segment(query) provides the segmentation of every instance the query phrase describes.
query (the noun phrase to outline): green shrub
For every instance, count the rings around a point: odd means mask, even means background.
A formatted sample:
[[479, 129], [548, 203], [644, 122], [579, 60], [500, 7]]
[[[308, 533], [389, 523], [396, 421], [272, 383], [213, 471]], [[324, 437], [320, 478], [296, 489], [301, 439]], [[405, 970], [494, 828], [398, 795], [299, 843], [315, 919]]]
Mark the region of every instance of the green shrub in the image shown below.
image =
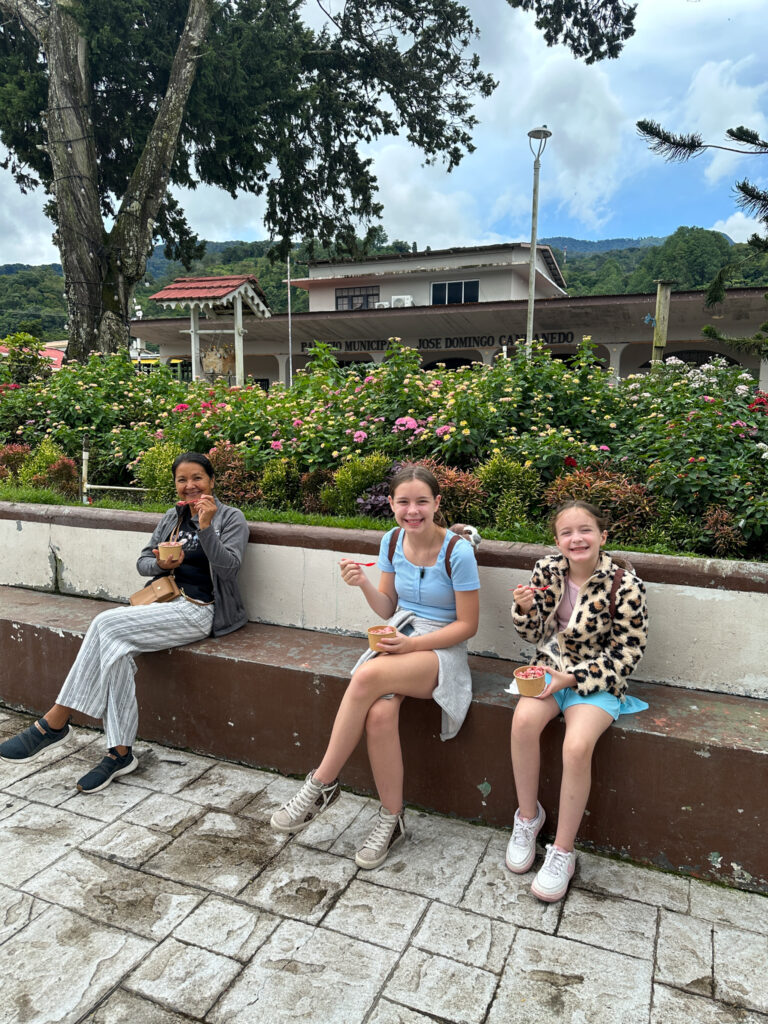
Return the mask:
[[43, 488], [50, 488], [68, 497], [73, 498], [77, 497], [80, 492], [80, 477], [75, 461], [63, 455], [43, 471], [34, 475], [31, 481], [33, 486]]
[[238, 507], [256, 503], [260, 500], [256, 476], [248, 469], [243, 451], [228, 441], [221, 441], [207, 452], [215, 473], [215, 491], [220, 500]]
[[476, 470], [476, 474], [488, 498], [489, 504], [495, 505], [509, 495], [509, 507], [518, 504], [526, 518], [532, 510], [540, 506], [543, 485], [539, 474], [535, 468], [524, 465], [498, 452]]
[[493, 524], [496, 529], [506, 532], [516, 532], [532, 528], [534, 524], [529, 517], [527, 504], [516, 491], [508, 490], [493, 504], [494, 516]]
[[357, 498], [363, 495], [368, 488], [383, 480], [391, 466], [391, 459], [388, 455], [375, 453], [356, 459], [350, 460], [333, 473], [333, 482], [321, 488], [320, 500], [331, 513], [341, 515], [355, 515], [358, 511]]
[[656, 501], [644, 485], [633, 481], [624, 474], [606, 469], [587, 469], [562, 475], [549, 485], [544, 492], [544, 500], [549, 510], [554, 510], [566, 501], [579, 500], [589, 502], [610, 516], [610, 533], [614, 539], [630, 541], [635, 540], [638, 533], [649, 525], [655, 513]]
[[303, 511], [309, 514], [328, 512], [322, 501], [321, 496], [322, 489], [329, 485], [333, 478], [333, 471], [326, 468], [321, 468], [301, 473], [300, 480], [301, 503]]
[[51, 375], [52, 369], [50, 359], [43, 353], [44, 343], [35, 337], [25, 332], [18, 332], [3, 338], [0, 344], [8, 349], [7, 354], [0, 356], [0, 380], [7, 383], [25, 384], [34, 379], [43, 379]]
[[3, 478], [12, 477], [17, 477], [21, 467], [30, 454], [31, 450], [30, 445], [11, 443], [0, 447], [0, 464], [6, 471]]
[[172, 465], [176, 457], [185, 450], [175, 442], [162, 442], [151, 447], [139, 455], [132, 465], [137, 481], [141, 487], [147, 488], [147, 500], [152, 501], [172, 503], [177, 499], [173, 478]]
[[491, 522], [491, 515], [488, 505], [488, 497], [478, 477], [469, 471], [460, 470], [441, 464], [429, 458], [418, 462], [432, 472], [438, 480], [441, 497], [440, 511], [449, 525], [461, 522], [476, 526]]
[[293, 460], [282, 458], [272, 460], [264, 466], [259, 480], [258, 489], [259, 501], [269, 508], [286, 508], [299, 509], [301, 505], [300, 475]]
[[65, 456], [64, 451], [53, 441], [49, 438], [44, 438], [36, 449], [31, 452], [21, 463], [17, 471], [17, 478], [20, 485], [34, 486], [33, 481], [34, 476], [45, 475], [51, 466], [58, 462]]

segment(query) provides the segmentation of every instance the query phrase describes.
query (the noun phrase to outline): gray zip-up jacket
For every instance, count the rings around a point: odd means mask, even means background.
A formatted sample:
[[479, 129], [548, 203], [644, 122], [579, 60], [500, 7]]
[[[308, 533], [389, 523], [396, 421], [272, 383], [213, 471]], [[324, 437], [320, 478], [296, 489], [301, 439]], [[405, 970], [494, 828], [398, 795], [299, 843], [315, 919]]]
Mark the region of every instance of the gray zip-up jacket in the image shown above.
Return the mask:
[[[210, 526], [206, 529], [198, 531], [198, 539], [208, 559], [213, 586], [214, 606], [214, 616], [211, 635], [220, 636], [231, 632], [241, 627], [248, 621], [246, 611], [237, 580], [243, 561], [249, 537], [249, 529], [243, 513], [237, 508], [223, 504], [214, 496], [217, 508]], [[168, 574], [159, 569], [153, 550], [162, 540], [167, 540], [177, 521], [177, 512], [175, 506], [164, 514], [155, 529], [149, 542], [142, 550], [137, 562], [137, 569], [140, 575], [154, 577]]]

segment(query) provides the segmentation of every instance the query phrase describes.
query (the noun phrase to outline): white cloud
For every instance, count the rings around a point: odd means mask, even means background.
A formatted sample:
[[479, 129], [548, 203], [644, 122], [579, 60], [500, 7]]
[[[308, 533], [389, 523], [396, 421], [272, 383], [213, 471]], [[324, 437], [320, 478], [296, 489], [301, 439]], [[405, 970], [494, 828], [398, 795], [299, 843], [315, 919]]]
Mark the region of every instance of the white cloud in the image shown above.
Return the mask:
[[8, 171], [0, 170], [0, 265], [10, 263], [22, 263], [35, 265], [59, 262], [59, 255], [51, 240], [53, 226], [43, 213], [44, 193], [40, 190], [23, 195]]
[[713, 224], [710, 230], [723, 232], [736, 242], [746, 242], [753, 233], [764, 234], [764, 226], [756, 219], [747, 217], [744, 213], [739, 211], [733, 214], [726, 219], [720, 219]]

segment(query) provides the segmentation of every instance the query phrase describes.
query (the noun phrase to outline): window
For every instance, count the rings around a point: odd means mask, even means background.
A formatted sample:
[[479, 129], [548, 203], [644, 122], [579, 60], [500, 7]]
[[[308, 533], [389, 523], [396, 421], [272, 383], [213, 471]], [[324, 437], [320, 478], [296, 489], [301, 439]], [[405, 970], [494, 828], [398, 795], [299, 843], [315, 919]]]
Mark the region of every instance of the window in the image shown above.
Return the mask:
[[336, 310], [349, 310], [370, 309], [374, 308], [375, 303], [379, 301], [380, 291], [379, 286], [358, 286], [360, 287], [336, 288], [335, 293]]
[[454, 304], [477, 303], [479, 299], [479, 280], [470, 280], [466, 281], [432, 283], [432, 304]]

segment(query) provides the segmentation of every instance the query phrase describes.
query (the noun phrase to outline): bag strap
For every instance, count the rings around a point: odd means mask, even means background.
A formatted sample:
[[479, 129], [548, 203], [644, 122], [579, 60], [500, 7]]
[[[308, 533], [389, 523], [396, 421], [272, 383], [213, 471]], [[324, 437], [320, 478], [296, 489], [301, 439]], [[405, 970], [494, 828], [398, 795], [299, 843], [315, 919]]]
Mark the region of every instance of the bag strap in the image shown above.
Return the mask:
[[[449, 541], [445, 553], [445, 569], [450, 580], [452, 573], [450, 560], [451, 554], [456, 543], [460, 539], [458, 535], [454, 534]], [[402, 532], [402, 528], [396, 528], [392, 533], [389, 543], [388, 553], [389, 561], [393, 561], [396, 548], [399, 538]]]
[[611, 619], [615, 618], [616, 602], [616, 596], [622, 580], [625, 574], [625, 570], [622, 568], [617, 568], [613, 577], [613, 581], [610, 593], [609, 606]]

